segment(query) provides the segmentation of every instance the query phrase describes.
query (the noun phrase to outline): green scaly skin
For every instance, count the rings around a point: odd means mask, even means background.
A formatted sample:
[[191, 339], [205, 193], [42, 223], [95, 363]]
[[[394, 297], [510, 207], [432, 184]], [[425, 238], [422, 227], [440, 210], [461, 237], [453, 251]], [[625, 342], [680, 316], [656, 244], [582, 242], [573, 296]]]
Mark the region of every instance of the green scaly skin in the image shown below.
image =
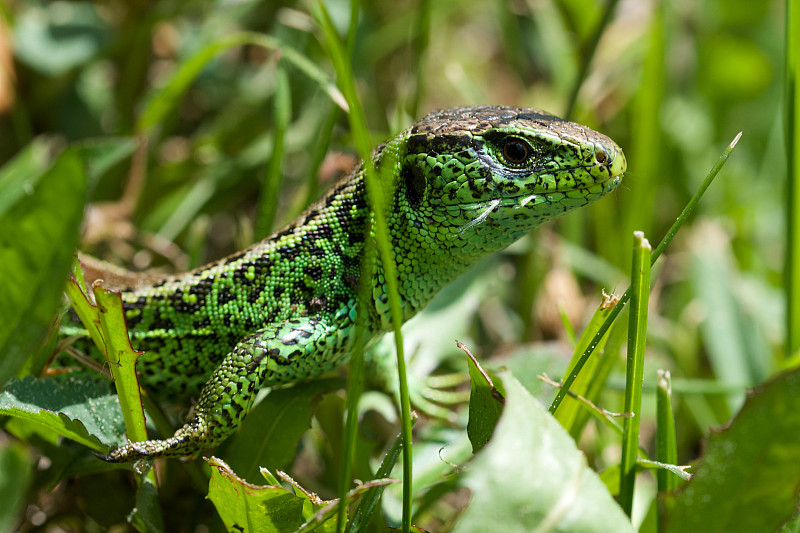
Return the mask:
[[[146, 352], [139, 362], [140, 381], [160, 397], [182, 398], [201, 391], [192, 419], [169, 439], [130, 443], [111, 451], [104, 459], [119, 462], [159, 456], [190, 456], [219, 444], [235, 430], [247, 412], [259, 388], [313, 379], [347, 361], [356, 317], [356, 303], [370, 213], [361, 165], [289, 226], [244, 251], [188, 273], [166, 277], [155, 283], [122, 292], [133, 347]], [[506, 247], [533, 228], [573, 208], [584, 206], [616, 189], [627, 164], [619, 147], [604, 135], [538, 110], [500, 107], [468, 107], [432, 113], [376, 149], [372, 157], [387, 195], [387, 220], [397, 267], [404, 320], [425, 306], [439, 290], [483, 256]], [[369, 266], [371, 291], [366, 327], [372, 337], [391, 328], [382, 263], [375, 258]]]

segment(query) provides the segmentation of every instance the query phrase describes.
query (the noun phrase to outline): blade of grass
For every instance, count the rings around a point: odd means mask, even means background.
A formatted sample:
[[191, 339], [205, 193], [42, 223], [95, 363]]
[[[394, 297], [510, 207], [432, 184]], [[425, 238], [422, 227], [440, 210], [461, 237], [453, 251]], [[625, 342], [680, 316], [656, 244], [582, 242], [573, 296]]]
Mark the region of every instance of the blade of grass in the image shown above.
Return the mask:
[[622, 455], [620, 469], [620, 482], [619, 503], [628, 516], [631, 516], [638, 454], [639, 432], [641, 417], [641, 407], [643, 376], [650, 282], [650, 264], [651, 247], [643, 233], [636, 231], [634, 235], [634, 243], [631, 278], [631, 307], [630, 312], [626, 375], [626, 388], [623, 411], [633, 415], [623, 419]]
[[[327, 116], [313, 147], [305, 205], [309, 205], [317, 198], [319, 187], [319, 171], [326, 156], [332, 139], [334, 128], [339, 119], [342, 108], [338, 106], [333, 106]], [[351, 59], [355, 46], [355, 40], [357, 32], [357, 26], [360, 7], [360, 1], [354, 0], [350, 4], [351, 8], [347, 39], [347, 57]]]
[[420, 0], [419, 3], [416, 24], [416, 33], [415, 47], [413, 56], [416, 86], [411, 104], [407, 110], [410, 116], [416, 118], [418, 114], [420, 104], [425, 87], [424, 57], [429, 44], [431, 13], [431, 4], [430, 0]]
[[[657, 409], [656, 461], [667, 464], [677, 464], [677, 451], [675, 423], [672, 407], [672, 397], [671, 376], [669, 371], [658, 370], [658, 381], [656, 397]], [[659, 470], [657, 474], [658, 492], [668, 492], [678, 487], [678, 479], [665, 470]]]
[[[622, 347], [626, 340], [627, 334], [627, 323], [623, 319], [618, 321], [611, 327], [606, 336], [605, 344], [599, 357], [599, 361], [592, 375], [585, 397], [593, 403], [599, 402], [601, 394], [606, 388], [609, 375], [619, 359]], [[571, 435], [577, 440], [580, 436], [589, 418], [589, 414], [585, 409], [578, 412], [570, 430]]]
[[[348, 492], [355, 453], [358, 427], [358, 407], [363, 387], [364, 365], [364, 351], [367, 344], [363, 319], [356, 322], [354, 341], [348, 376], [344, 434], [342, 448], [344, 452], [342, 460], [339, 489], [340, 501]], [[327, 118], [321, 141], [325, 145], [315, 151], [312, 166], [313, 177], [309, 184], [308, 199], [312, 200], [312, 194], [316, 196], [319, 169], [325, 156], [332, 137], [332, 132], [340, 113], [339, 108], [334, 107]], [[347, 59], [352, 58], [355, 42], [360, 3], [358, 0], [354, 0], [351, 5], [348, 33], [346, 37]], [[376, 247], [372, 240], [367, 239], [361, 278], [366, 281], [370, 276], [369, 265], [376, 260]], [[370, 283], [361, 282], [358, 289], [357, 317], [365, 316], [366, 301], [370, 296]], [[342, 533], [347, 525], [347, 507], [342, 505], [337, 508], [337, 518], [336, 529], [338, 533]], [[370, 498], [378, 499], [382, 493], [381, 491], [370, 491]], [[365, 237], [371, 233], [374, 227], [371, 220], [365, 233]], [[367, 523], [371, 510], [364, 510], [367, 514]], [[360, 505], [357, 512], [362, 510]], [[396, 461], [396, 454], [392, 462]]]
[[100, 351], [104, 354], [117, 389], [128, 438], [134, 441], [147, 440], [147, 436], [138, 381], [135, 370], [136, 361], [141, 353], [133, 350], [128, 336], [120, 293], [103, 287], [99, 281], [92, 286], [95, 304], [91, 300], [85, 290], [83, 275], [80, 264], [76, 258], [72, 267], [73, 277], [67, 285], [66, 293], [74, 309]]
[[795, 356], [800, 348], [800, 128], [800, 86], [798, 82], [800, 67], [800, 6], [791, 0], [785, 0], [786, 21], [785, 36], [785, 71], [786, 85], [785, 89], [786, 121], [786, 155], [788, 192], [787, 197], [787, 224], [786, 267], [785, 274], [787, 289], [786, 305], [787, 357]]
[[275, 38], [253, 32], [241, 32], [226, 36], [209, 44], [189, 59], [183, 62], [167, 84], [148, 102], [137, 123], [137, 131], [149, 133], [156, 127], [177, 104], [180, 97], [199, 74], [208, 62], [219, 53], [231, 47], [246, 45], [259, 46], [266, 49], [280, 52], [282, 60], [288, 61], [321, 87], [337, 105], [346, 110], [348, 106], [344, 101], [341, 93], [321, 69], [298, 51]]
[[334, 127], [339, 119], [341, 111], [339, 107], [331, 107], [330, 111], [321, 128], [319, 135], [314, 144], [311, 159], [310, 171], [307, 183], [307, 189], [304, 207], [310, 205], [317, 197], [319, 193], [319, 172], [326, 155], [332, 139]]
[[[574, 350], [572, 359], [565, 374], [569, 374], [575, 364], [586, 349], [594, 335], [615, 305], [616, 300], [605, 297], [587, 325]], [[556, 414], [556, 418], [575, 438], [575, 422], [581, 409], [578, 401], [574, 400], [566, 403]], [[594, 358], [589, 361], [580, 377], [574, 383], [571, 391], [578, 395], [585, 396], [589, 388], [591, 380], [595, 374], [595, 370], [600, 363], [599, 358]], [[606, 334], [597, 347], [602, 350], [608, 337]]]
[[[364, 320], [358, 320], [356, 324], [355, 337], [349, 367], [347, 386], [347, 399], [345, 415], [344, 441], [342, 446], [343, 454], [339, 488], [340, 496], [348, 493], [356, 446], [358, 426], [359, 401], [363, 390], [364, 374], [364, 351], [366, 347], [366, 340]], [[361, 277], [362, 280], [370, 279], [371, 273], [369, 267], [377, 258], [377, 250], [374, 241], [367, 240]], [[371, 289], [371, 283], [361, 282], [358, 288], [357, 317], [366, 316], [366, 303], [370, 297]], [[337, 533], [343, 533], [347, 524], [346, 515], [347, 507], [343, 505], [337, 511]], [[382, 489], [377, 494], [370, 492], [376, 499], [383, 493]], [[365, 234], [371, 233], [372, 224]], [[392, 466], [396, 461], [396, 455], [392, 461]], [[364, 511], [368, 517], [371, 511]]]
[[[347, 529], [348, 533], [352, 532], [357, 533], [364, 533], [369, 525], [371, 515], [377, 506], [385, 486], [378, 486], [369, 490], [360, 503]], [[402, 447], [402, 435], [398, 435], [392, 445], [386, 453], [375, 475], [375, 479], [385, 479], [390, 475], [400, 455]]]
[[[689, 201], [654, 251], [651, 256], [651, 266], [652, 266], [683, 225], [725, 163], [741, 137], [741, 131], [729, 145], [712, 168], [701, 185]], [[571, 372], [566, 378], [549, 408], [551, 414], [555, 413], [561, 403], [591, 354], [630, 298], [630, 288], [628, 288], [596, 334]]]
[[[340, 499], [348, 492], [356, 447], [358, 422], [358, 407], [363, 388], [364, 364], [364, 351], [367, 344], [363, 319], [356, 322], [354, 341], [348, 376], [344, 431], [342, 448], [344, 452], [342, 460], [339, 489]], [[332, 137], [333, 128], [338, 120], [340, 109], [334, 106], [327, 118], [321, 141], [325, 145], [319, 147], [314, 153], [312, 168], [313, 175], [309, 185], [308, 197], [310, 201], [316, 194], [318, 183], [318, 173]], [[355, 42], [360, 3], [358, 0], [353, 0], [351, 6], [348, 34], [346, 38], [347, 58], [352, 58]], [[370, 278], [369, 266], [376, 258], [376, 248], [372, 240], [367, 240], [361, 279], [366, 280]], [[359, 284], [357, 307], [357, 317], [364, 316], [370, 290], [370, 283], [363, 282]], [[342, 505], [337, 508], [337, 533], [343, 533], [347, 524], [347, 507]], [[378, 499], [383, 491], [370, 491], [370, 498]], [[365, 236], [371, 234], [374, 225], [370, 220]], [[367, 523], [371, 510], [364, 510], [367, 514]], [[357, 512], [362, 510], [360, 505]], [[396, 454], [392, 462], [396, 461]]]
[[291, 118], [291, 92], [288, 75], [284, 65], [279, 64], [276, 73], [276, 87], [274, 97], [274, 133], [272, 154], [264, 175], [264, 179], [254, 231], [254, 239], [257, 241], [265, 238], [271, 234], [277, 209], [278, 197], [283, 176], [282, 167], [284, 148], [284, 142]]
[[[351, 66], [346, 56], [345, 50], [326, 9], [322, 2], [316, 2], [314, 6], [314, 15], [323, 32], [327, 50], [333, 63], [342, 90], [350, 110], [349, 119], [354, 140], [364, 166], [364, 176], [373, 218], [375, 241], [383, 269], [397, 354], [403, 442], [403, 508], [402, 531], [406, 533], [410, 532], [411, 508], [411, 422], [407, 378], [401, 331], [402, 315], [399, 297], [396, 268], [386, 221], [384, 203], [386, 195], [377, 176], [371, 160], [371, 143], [366, 126], [366, 120], [363, 108], [357, 94]], [[383, 180], [393, 184], [394, 180]], [[344, 527], [340, 521], [339, 528]], [[350, 477], [342, 475], [346, 479]]]
[[664, 101], [665, 71], [665, 10], [663, 1], [657, 1], [654, 6], [648, 30], [648, 49], [642, 68], [642, 79], [634, 101], [634, 111], [632, 115], [632, 137], [634, 141], [630, 160], [637, 162], [637, 181], [630, 189], [630, 194], [626, 197], [625, 223], [622, 229], [625, 233], [637, 229], [650, 233], [654, 218], [652, 214], [658, 189], [656, 181], [659, 175], [663, 147], [660, 111]]
[[[578, 73], [572, 85], [568, 102], [563, 117], [568, 120], [573, 117], [578, 94], [588, 74], [590, 65], [600, 39], [609, 23], [619, 0], [609, 0], [604, 12], [589, 41], [585, 43]], [[535, 271], [530, 269], [525, 269], [518, 280], [518, 286], [522, 289], [518, 300], [519, 304], [518, 311], [522, 317], [529, 316], [529, 311], [534, 300], [537, 286], [530, 273]], [[530, 244], [532, 237], [528, 236], [529, 247], [523, 262], [528, 265], [536, 263], [536, 246]], [[525, 340], [533, 340], [531, 321], [527, 320], [524, 335]]]
[[591, 63], [598, 44], [604, 32], [610, 22], [619, 0], [609, 0], [598, 24], [589, 40], [585, 45], [579, 72], [571, 91], [563, 118], [570, 119], [573, 115], [579, 92], [588, 74], [589, 67]]

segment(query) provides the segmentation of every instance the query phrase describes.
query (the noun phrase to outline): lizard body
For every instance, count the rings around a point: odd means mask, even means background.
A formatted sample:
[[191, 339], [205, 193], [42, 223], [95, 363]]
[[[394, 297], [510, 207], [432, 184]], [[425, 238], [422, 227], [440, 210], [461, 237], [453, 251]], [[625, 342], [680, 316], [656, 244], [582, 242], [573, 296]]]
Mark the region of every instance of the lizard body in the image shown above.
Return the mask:
[[[298, 382], [326, 373], [346, 361], [356, 317], [357, 299], [362, 272], [369, 272], [370, 296], [365, 326], [371, 337], [391, 328], [382, 264], [376, 255], [363, 271], [370, 211], [361, 164], [297, 219], [277, 233], [243, 251], [190, 272], [123, 290], [122, 297], [133, 348], [146, 351], [138, 366], [141, 382], [160, 396], [184, 397], [201, 392], [192, 420], [168, 439], [133, 443], [112, 450], [105, 460], [129, 461], [145, 457], [191, 455], [218, 444], [233, 432], [246, 414], [259, 387]], [[414, 315], [443, 287], [481, 257], [505, 247], [536, 226], [575, 207], [584, 206], [617, 188], [627, 164], [618, 146], [602, 134], [538, 110], [483, 106], [460, 108], [432, 113], [376, 149], [372, 156], [386, 195], [387, 221], [396, 263], [404, 320]]]

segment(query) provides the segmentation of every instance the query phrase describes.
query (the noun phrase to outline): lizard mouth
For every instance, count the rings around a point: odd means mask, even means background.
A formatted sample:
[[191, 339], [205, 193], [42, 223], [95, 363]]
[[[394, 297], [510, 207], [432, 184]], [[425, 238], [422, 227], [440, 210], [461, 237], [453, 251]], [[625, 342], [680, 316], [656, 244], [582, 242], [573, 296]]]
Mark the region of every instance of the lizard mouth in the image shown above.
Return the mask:
[[574, 187], [569, 189], [519, 194], [497, 198], [491, 200], [458, 204], [461, 209], [470, 210], [489, 208], [493, 210], [498, 207], [523, 208], [531, 203], [544, 203], [553, 204], [568, 199], [575, 201], [583, 198], [590, 202], [615, 190], [621, 182], [623, 175], [621, 173], [582, 187]]
[[464, 211], [480, 211], [480, 213], [459, 229], [458, 235], [485, 222], [493, 212], [500, 209], [509, 210], [519, 210], [527, 208], [532, 210], [539, 206], [552, 209], [552, 206], [562, 204], [565, 211], [578, 206], [590, 203], [615, 190], [621, 182], [623, 174], [619, 173], [584, 187], [577, 187], [561, 191], [541, 192], [502, 197], [487, 201], [462, 204], [458, 206]]

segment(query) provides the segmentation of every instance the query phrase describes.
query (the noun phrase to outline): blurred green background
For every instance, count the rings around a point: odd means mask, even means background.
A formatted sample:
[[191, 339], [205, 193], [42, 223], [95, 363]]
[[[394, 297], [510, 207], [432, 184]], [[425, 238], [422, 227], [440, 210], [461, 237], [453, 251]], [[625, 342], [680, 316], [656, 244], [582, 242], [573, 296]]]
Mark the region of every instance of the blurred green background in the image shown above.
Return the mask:
[[[443, 300], [473, 348], [482, 357], [524, 367], [544, 345], [557, 348], [556, 377], [569, 349], [564, 317], [579, 331], [600, 300], [600, 290], [621, 292], [626, 288], [633, 230], [642, 230], [655, 246], [731, 139], [742, 130], [742, 140], [694, 215], [654, 269], [645, 388], [653, 385], [658, 367], [672, 370], [681, 463], [697, 457], [702, 436], [726, 421], [742, 403], [745, 387], [761, 383], [784, 365], [785, 164], [783, 130], [783, 2], [739, 0], [619, 1], [586, 69], [592, 37], [608, 4], [597, 0], [460, 0], [363, 2], [353, 38], [352, 66], [375, 144], [431, 110], [473, 103], [537, 107], [579, 121], [610, 136], [626, 151], [629, 171], [614, 195], [539, 230], [498, 257], [485, 262]], [[267, 227], [286, 223], [351, 167], [355, 158], [347, 121], [320, 86], [278, 54], [253, 45], [219, 49], [184, 93], [172, 95], [163, 119], [152, 128], [142, 123], [142, 113], [189, 57], [241, 30], [263, 33], [290, 45], [333, 79], [333, 72], [306, 2], [208, 1], [163, 1], [44, 2], [11, 0], [0, 5], [0, 165], [38, 138], [43, 157], [68, 143], [96, 137], [133, 136], [141, 142], [135, 154], [90, 186], [82, 249], [128, 268], [174, 271], [194, 267], [248, 245]], [[611, 436], [601, 434], [583, 442], [590, 460], [600, 469], [618, 453]], [[430, 342], [451, 351], [454, 334], [418, 321], [409, 334], [424, 339], [411, 348]], [[265, 183], [280, 187], [274, 222], [255, 223], [261, 216]], [[334, 0], [325, 2], [343, 36], [349, 27], [350, 3]], [[611, 377], [606, 408], [618, 408], [621, 369]], [[417, 363], [423, 373], [448, 362], [443, 357]]]

